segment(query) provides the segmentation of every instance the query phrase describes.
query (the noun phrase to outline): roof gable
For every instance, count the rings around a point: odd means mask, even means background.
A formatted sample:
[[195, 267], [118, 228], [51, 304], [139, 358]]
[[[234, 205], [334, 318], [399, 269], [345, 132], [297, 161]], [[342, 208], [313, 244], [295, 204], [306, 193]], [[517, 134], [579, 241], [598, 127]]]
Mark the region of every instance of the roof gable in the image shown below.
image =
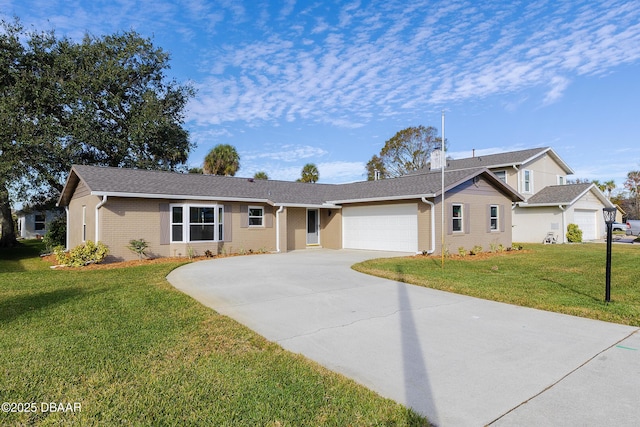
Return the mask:
[[521, 204], [521, 206], [544, 206], [571, 205], [575, 203], [587, 193], [591, 191], [606, 206], [612, 207], [613, 205], [593, 183], [582, 183], [578, 184], [556, 185], [546, 187], [528, 199], [527, 204]]

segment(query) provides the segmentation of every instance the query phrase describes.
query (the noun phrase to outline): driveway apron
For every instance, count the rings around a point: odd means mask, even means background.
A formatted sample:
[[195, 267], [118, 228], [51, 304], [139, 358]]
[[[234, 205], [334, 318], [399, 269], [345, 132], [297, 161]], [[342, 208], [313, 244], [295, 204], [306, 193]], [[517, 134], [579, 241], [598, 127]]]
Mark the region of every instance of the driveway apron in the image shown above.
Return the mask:
[[350, 269], [352, 264], [366, 259], [400, 255], [381, 252], [315, 249], [285, 253], [224, 258], [188, 264], [175, 270], [167, 277], [172, 285], [211, 308], [240, 322], [290, 351], [301, 354], [427, 416], [432, 423], [443, 426], [526, 425], [637, 425], [640, 415], [640, 335], [637, 328], [493, 302], [405, 284], [361, 274]]

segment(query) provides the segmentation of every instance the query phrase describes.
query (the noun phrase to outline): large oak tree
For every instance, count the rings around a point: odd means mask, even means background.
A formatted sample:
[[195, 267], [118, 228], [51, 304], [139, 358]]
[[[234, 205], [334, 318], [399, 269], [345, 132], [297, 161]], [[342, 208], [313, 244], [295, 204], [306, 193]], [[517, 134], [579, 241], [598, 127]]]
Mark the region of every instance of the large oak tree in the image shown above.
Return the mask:
[[134, 31], [99, 37], [87, 36], [80, 42], [57, 37], [54, 32], [26, 32], [17, 21], [0, 23], [0, 215], [2, 222], [1, 246], [10, 246], [16, 242], [11, 212], [11, 199], [17, 197], [25, 201], [56, 196], [61, 191], [66, 176], [72, 164], [81, 164], [171, 170], [183, 166], [192, 147], [184, 126], [184, 112], [187, 101], [194, 93], [192, 87], [167, 80], [165, 73], [169, 66], [169, 55]]

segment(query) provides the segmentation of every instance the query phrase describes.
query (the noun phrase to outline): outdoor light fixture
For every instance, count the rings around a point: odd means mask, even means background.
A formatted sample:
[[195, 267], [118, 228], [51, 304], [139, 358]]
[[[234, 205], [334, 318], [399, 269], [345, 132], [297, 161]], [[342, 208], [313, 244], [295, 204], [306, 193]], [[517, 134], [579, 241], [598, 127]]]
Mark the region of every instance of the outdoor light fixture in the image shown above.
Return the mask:
[[606, 267], [606, 277], [605, 300], [607, 303], [610, 302], [611, 270], [611, 261], [612, 239], [612, 225], [615, 220], [615, 217], [617, 212], [617, 208], [613, 207], [604, 207], [603, 210], [603, 214], [606, 226], [607, 226], [607, 244]]

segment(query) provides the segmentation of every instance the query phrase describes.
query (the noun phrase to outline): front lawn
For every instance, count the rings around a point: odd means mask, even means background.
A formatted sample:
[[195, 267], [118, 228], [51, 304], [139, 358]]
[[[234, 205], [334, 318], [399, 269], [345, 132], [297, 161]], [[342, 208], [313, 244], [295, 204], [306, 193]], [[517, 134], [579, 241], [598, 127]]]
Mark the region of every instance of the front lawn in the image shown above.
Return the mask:
[[406, 408], [373, 392], [298, 355], [291, 354], [234, 321], [203, 306], [170, 286], [164, 278], [179, 262], [151, 264], [119, 269], [73, 270], [53, 270], [37, 256], [41, 246], [38, 242], [27, 242], [17, 249], [0, 251], [0, 401], [14, 403], [0, 411], [0, 425], [204, 425], [209, 426], [428, 425], [427, 421]]
[[605, 277], [606, 245], [593, 243], [556, 245], [526, 244], [523, 251], [507, 252], [486, 258], [470, 256], [445, 258], [444, 269], [441, 268], [441, 257], [414, 257], [371, 260], [355, 265], [355, 270], [408, 283], [491, 300], [635, 326], [640, 326], [640, 247], [629, 245], [613, 245], [612, 256], [611, 303], [605, 304]]

